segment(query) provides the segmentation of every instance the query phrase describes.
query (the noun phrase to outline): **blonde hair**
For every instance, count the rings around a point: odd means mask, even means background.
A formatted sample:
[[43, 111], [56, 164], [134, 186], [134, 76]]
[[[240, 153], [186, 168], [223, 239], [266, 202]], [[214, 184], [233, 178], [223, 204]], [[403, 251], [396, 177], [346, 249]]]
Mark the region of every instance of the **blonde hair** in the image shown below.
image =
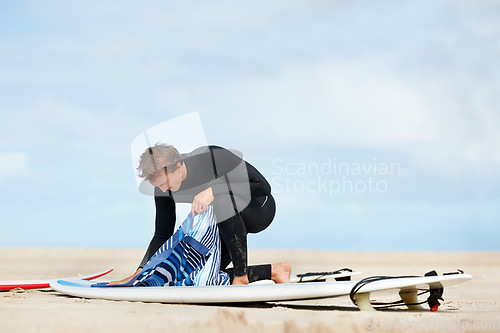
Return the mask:
[[137, 168], [139, 177], [151, 180], [159, 176], [166, 171], [170, 173], [174, 172], [177, 168], [177, 164], [179, 163], [183, 164], [183, 158], [174, 146], [160, 143], [157, 143], [155, 146], [147, 148], [144, 153], [140, 157], [139, 167]]

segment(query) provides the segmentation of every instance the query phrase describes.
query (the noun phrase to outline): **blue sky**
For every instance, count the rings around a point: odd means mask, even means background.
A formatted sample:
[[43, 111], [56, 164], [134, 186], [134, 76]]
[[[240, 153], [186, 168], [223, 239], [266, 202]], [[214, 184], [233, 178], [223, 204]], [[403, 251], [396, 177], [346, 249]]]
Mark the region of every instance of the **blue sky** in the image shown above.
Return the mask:
[[[249, 236], [251, 248], [307, 248], [344, 250], [499, 250], [500, 212], [500, 94], [500, 4], [492, 1], [253, 1], [222, 1], [179, 3], [160, 1], [141, 3], [133, 1], [2, 1], [0, 5], [0, 220], [0, 246], [53, 246], [146, 247], [153, 232], [154, 207], [152, 198], [140, 194], [136, 187], [130, 153], [131, 143], [138, 134], [159, 123], [198, 110], [208, 142], [238, 150], [269, 179], [279, 208], [274, 223], [263, 233]], [[383, 165], [398, 165], [398, 172], [383, 173]], [[333, 173], [331, 166], [345, 164], [344, 173]], [[371, 193], [367, 188], [370, 183], [380, 187]], [[326, 172], [314, 172], [322, 165]], [[369, 172], [355, 172], [360, 166]]]

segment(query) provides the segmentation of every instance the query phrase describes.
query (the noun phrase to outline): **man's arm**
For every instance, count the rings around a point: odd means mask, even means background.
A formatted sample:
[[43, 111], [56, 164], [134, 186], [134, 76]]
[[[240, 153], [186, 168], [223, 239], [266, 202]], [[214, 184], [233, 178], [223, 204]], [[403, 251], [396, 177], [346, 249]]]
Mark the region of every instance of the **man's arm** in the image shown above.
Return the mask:
[[171, 196], [160, 195], [159, 189], [155, 187], [155, 204], [156, 208], [155, 227], [155, 233], [141, 262], [138, 268], [134, 274], [121, 280], [110, 282], [109, 285], [120, 284], [126, 283], [142, 271], [144, 266], [151, 258], [158, 249], [172, 236], [175, 226], [175, 221], [176, 217], [175, 212], [175, 202]]
[[139, 266], [140, 270], [149, 261], [154, 254], [173, 234], [175, 227], [176, 214], [175, 211], [175, 202], [172, 196], [165, 196], [165, 194], [160, 192], [158, 188], [155, 188], [155, 205], [156, 209], [155, 226], [155, 233]]

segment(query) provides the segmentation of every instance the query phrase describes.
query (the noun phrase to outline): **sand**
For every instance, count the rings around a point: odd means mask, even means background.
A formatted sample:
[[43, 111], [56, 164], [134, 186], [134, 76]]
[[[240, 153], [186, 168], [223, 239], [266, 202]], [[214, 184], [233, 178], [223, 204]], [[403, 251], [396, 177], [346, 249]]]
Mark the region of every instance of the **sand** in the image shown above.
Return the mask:
[[[436, 270], [440, 273], [453, 271], [459, 268], [474, 276], [473, 280], [464, 284], [447, 288], [444, 294], [445, 301], [438, 312], [407, 311], [402, 308], [379, 311], [375, 313], [361, 312], [353, 305], [348, 297], [304, 301], [269, 303], [247, 306], [211, 306], [130, 302], [83, 299], [63, 295], [51, 290], [17, 291], [0, 292], [0, 332], [227, 332], [456, 332], [467, 332], [500, 331], [500, 252], [344, 252], [268, 250], [251, 250], [249, 254], [250, 263], [259, 263], [289, 261], [292, 265], [292, 272], [323, 271], [346, 267], [365, 272], [359, 278], [376, 275], [421, 275], [430, 270]], [[122, 278], [132, 273], [143, 254], [142, 249], [54, 249], [0, 248], [0, 280], [56, 278], [97, 272], [112, 268], [116, 269], [105, 280]], [[372, 297], [378, 300], [397, 300], [396, 293], [386, 293]]]

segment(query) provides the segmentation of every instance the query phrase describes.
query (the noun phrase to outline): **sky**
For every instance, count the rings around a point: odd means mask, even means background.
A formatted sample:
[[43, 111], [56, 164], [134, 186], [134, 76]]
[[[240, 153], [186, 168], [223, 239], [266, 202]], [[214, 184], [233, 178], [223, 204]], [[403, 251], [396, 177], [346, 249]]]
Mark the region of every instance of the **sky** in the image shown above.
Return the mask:
[[500, 61], [500, 3], [493, 1], [209, 1], [180, 2], [166, 1], [1, 1], [0, 6], [0, 246], [67, 247], [127, 247], [146, 248], [154, 230], [154, 201], [137, 190], [131, 154], [131, 143], [141, 132], [171, 119], [197, 111], [208, 143], [242, 151], [245, 159], [261, 171], [270, 182], [277, 205], [276, 218], [268, 229], [249, 236], [249, 248], [352, 250], [499, 250], [500, 216]]

